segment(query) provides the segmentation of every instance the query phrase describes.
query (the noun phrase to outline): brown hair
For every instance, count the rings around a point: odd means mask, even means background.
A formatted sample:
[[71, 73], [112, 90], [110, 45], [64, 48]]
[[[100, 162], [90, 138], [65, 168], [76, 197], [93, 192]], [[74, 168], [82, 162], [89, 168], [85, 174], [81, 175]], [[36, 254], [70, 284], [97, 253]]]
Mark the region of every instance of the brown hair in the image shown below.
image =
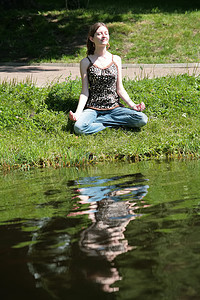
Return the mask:
[[[90, 37], [94, 37], [94, 35], [98, 28], [102, 26], [106, 27], [108, 30], [108, 28], [105, 24], [101, 22], [98, 22], [94, 24], [90, 27], [89, 33], [88, 31], [87, 44], [87, 55], [93, 55], [95, 50], [95, 46], [93, 42], [90, 39]], [[109, 48], [109, 43], [108, 46]]]

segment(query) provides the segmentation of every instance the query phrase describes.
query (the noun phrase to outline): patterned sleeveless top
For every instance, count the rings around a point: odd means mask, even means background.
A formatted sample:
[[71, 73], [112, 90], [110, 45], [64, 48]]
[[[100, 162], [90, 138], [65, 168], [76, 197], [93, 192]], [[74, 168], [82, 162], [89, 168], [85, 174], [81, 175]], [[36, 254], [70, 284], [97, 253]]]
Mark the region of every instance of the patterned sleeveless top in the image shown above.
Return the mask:
[[123, 106], [118, 99], [120, 99], [117, 93], [116, 86], [117, 82], [118, 70], [117, 66], [113, 60], [109, 66], [103, 69], [96, 66], [92, 63], [89, 57], [87, 57], [90, 62], [90, 64], [87, 70], [89, 85], [89, 96], [86, 104], [86, 108], [91, 108], [97, 110], [107, 110], [112, 109], [119, 106]]

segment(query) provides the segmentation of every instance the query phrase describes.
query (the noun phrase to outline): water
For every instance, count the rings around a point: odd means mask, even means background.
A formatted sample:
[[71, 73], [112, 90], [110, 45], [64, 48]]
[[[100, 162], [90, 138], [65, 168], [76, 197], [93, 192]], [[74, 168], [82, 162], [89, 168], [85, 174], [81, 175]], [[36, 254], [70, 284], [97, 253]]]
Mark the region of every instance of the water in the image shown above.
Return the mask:
[[83, 169], [35, 170], [28, 172], [18, 171], [0, 175], [0, 237], [1, 295], [1, 299], [5, 300], [18, 299], [49, 299], [124, 299], [200, 299], [200, 190], [199, 185], [200, 161], [181, 161], [159, 162], [153, 161], [134, 164], [113, 164], [93, 166]]

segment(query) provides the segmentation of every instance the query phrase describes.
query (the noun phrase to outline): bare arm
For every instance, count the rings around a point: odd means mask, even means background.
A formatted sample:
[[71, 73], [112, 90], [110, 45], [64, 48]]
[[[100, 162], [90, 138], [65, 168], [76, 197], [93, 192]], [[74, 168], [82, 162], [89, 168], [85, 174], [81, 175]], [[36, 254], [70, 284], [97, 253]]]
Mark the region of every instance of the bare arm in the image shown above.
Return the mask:
[[82, 88], [81, 93], [79, 99], [79, 101], [75, 112], [74, 114], [71, 110], [69, 113], [69, 118], [73, 121], [77, 121], [85, 107], [88, 97], [89, 93], [88, 86], [87, 67], [88, 69], [89, 62], [87, 59], [83, 59], [80, 63], [80, 69], [82, 84]]
[[133, 109], [138, 111], [142, 111], [145, 107], [145, 106], [143, 102], [140, 104], [136, 105], [130, 98], [128, 94], [123, 85], [122, 80], [122, 71], [121, 58], [119, 56], [115, 56], [115, 63], [116, 63], [118, 67], [118, 71], [117, 88], [117, 92], [120, 98], [124, 101]]

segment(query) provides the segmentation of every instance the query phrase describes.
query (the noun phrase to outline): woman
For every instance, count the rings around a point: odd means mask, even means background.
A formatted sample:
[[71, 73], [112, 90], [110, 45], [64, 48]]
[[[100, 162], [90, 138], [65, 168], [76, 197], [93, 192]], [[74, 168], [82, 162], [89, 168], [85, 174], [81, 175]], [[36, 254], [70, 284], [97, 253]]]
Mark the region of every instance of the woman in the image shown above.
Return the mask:
[[[121, 58], [108, 52], [109, 44], [109, 32], [107, 26], [103, 23], [96, 23], [90, 27], [87, 42], [87, 57], [80, 62], [80, 69], [82, 81], [82, 89], [77, 108], [75, 112], [69, 111], [69, 118], [73, 121], [75, 121], [74, 130], [76, 134], [92, 134], [102, 130], [108, 127], [119, 126], [123, 126], [131, 128], [144, 126], [147, 122], [147, 116], [142, 111], [146, 108], [143, 102], [137, 105], [131, 100], [123, 86], [122, 81], [121, 62]], [[120, 98], [126, 102], [131, 107], [129, 108], [124, 107], [120, 102]]]

